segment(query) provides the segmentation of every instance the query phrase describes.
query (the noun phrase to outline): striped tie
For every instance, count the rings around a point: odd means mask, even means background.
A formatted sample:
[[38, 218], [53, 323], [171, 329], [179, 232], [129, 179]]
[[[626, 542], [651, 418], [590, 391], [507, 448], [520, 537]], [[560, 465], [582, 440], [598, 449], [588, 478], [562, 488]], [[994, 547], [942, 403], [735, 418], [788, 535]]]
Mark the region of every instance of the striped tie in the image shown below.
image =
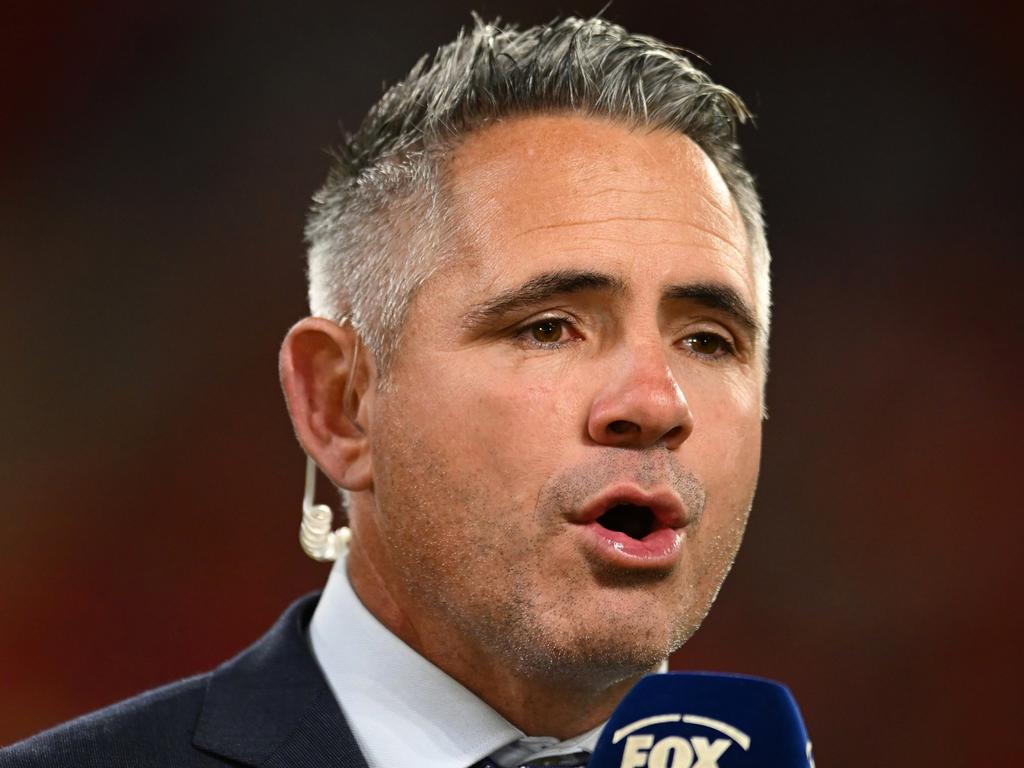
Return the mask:
[[[589, 752], [582, 751], [570, 754], [538, 759], [528, 762], [519, 764], [516, 768], [586, 768], [591, 755]], [[470, 768], [502, 768], [489, 758], [486, 758]]]

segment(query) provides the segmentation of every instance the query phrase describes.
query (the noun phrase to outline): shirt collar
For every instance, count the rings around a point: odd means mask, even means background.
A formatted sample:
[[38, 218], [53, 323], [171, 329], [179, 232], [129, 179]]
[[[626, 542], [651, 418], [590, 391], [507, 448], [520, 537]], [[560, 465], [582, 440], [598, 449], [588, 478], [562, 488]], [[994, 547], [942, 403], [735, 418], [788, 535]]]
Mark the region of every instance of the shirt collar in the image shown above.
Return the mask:
[[523, 737], [490, 755], [493, 762], [504, 768], [509, 768], [533, 760], [571, 754], [584, 750], [593, 753], [604, 725], [600, 725], [579, 736], [562, 741], [552, 737]]
[[412, 649], [377, 620], [363, 605], [349, 583], [343, 556], [335, 563], [309, 626], [309, 634], [313, 652], [370, 768], [389, 768], [396, 765], [415, 765], [419, 768], [464, 768], [507, 747], [522, 756], [550, 756], [583, 749], [593, 750], [600, 732], [600, 727], [562, 743], [551, 737], [528, 737], [473, 693]]

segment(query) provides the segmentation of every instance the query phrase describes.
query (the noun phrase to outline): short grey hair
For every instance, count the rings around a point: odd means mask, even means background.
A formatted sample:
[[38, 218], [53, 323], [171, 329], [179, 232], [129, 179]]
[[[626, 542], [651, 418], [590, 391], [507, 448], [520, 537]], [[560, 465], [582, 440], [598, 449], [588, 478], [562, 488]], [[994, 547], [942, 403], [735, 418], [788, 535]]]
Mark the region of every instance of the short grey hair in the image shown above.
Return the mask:
[[769, 259], [760, 200], [752, 177], [743, 165], [736, 132], [751, 116], [739, 97], [698, 70], [683, 51], [649, 36], [635, 35], [601, 18], [569, 18], [521, 30], [484, 22], [474, 14], [474, 25], [433, 55], [421, 58], [405, 79], [390, 88], [369, 112], [360, 127], [337, 148], [328, 178], [316, 195], [307, 223], [309, 298], [311, 314], [352, 324], [375, 357], [383, 377], [396, 348], [407, 308], [418, 290], [451, 254], [450, 224], [444, 193], [445, 166], [453, 151], [467, 134], [502, 118], [543, 113], [570, 113], [616, 119], [630, 126], [672, 130], [685, 135], [702, 148], [720, 172], [740, 211], [750, 244], [758, 315], [767, 340], [770, 300]]

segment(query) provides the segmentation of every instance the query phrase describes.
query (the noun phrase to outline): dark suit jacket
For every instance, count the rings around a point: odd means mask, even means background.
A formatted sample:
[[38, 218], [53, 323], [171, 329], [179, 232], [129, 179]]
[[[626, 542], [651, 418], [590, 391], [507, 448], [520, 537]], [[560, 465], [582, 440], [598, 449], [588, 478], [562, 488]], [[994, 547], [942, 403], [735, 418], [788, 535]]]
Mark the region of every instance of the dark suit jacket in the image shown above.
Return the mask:
[[319, 596], [310, 595], [293, 604], [261, 640], [212, 672], [166, 686], [57, 727], [0, 751], [0, 768], [43, 766], [58, 768], [208, 768], [228, 766], [367, 768], [354, 738], [307, 642], [306, 628]]

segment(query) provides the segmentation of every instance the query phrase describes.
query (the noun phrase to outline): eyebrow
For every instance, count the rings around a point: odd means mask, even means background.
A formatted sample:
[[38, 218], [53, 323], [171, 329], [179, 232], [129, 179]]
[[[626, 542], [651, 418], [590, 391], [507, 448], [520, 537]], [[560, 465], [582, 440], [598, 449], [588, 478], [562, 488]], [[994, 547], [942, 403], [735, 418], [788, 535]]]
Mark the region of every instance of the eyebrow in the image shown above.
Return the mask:
[[[533, 306], [557, 295], [596, 291], [620, 294], [626, 292], [626, 285], [621, 279], [601, 272], [581, 270], [558, 270], [537, 275], [520, 285], [504, 291], [494, 297], [472, 307], [463, 315], [462, 324], [468, 328], [487, 323], [510, 313]], [[662, 293], [662, 300], [690, 302], [728, 315], [756, 340], [762, 336], [762, 329], [752, 308], [733, 287], [717, 282], [697, 282], [668, 286]]]
[[625, 291], [625, 283], [618, 278], [599, 272], [580, 270], [559, 270], [541, 274], [532, 278], [520, 285], [502, 292], [490, 299], [474, 306], [463, 315], [463, 326], [471, 327], [494, 320], [512, 312], [538, 304], [556, 295], [579, 293], [587, 291], [601, 291], [611, 293], [621, 293]]
[[727, 314], [755, 339], [761, 338], [763, 333], [762, 327], [750, 305], [744, 300], [736, 290], [726, 284], [711, 282], [693, 283], [669, 286], [663, 293], [663, 298], [667, 300], [687, 301]]

